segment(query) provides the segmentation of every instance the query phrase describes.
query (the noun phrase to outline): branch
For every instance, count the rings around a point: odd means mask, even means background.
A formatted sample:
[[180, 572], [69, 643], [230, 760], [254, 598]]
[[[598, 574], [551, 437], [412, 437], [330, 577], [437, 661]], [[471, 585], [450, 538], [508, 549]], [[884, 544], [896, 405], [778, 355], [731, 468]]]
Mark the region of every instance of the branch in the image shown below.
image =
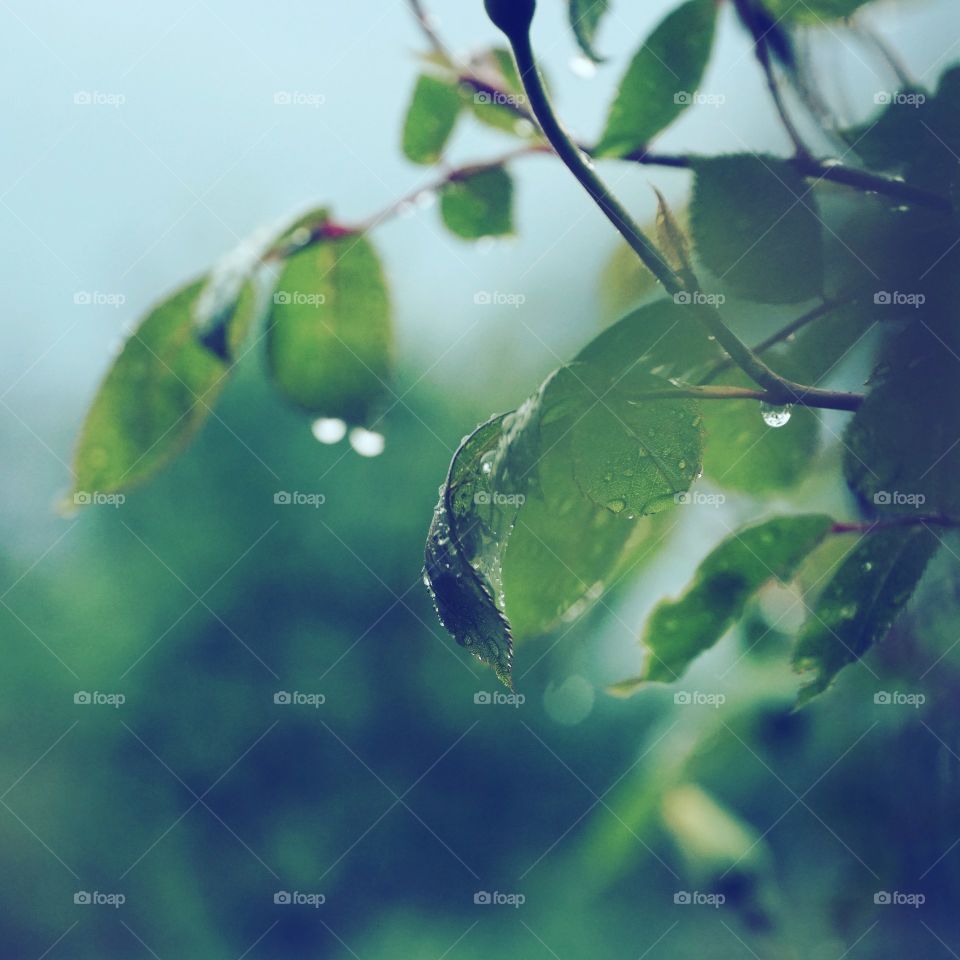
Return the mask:
[[942, 514], [927, 514], [929, 515], [901, 516], [887, 519], [861, 522], [836, 522], [830, 527], [830, 532], [834, 534], [859, 533], [870, 533], [878, 530], [918, 525], [929, 526], [940, 526], [952, 528], [960, 527], [960, 519], [953, 518]]
[[[769, 391], [737, 386], [700, 386], [678, 383], [673, 388], [643, 393], [630, 398], [635, 402], [660, 399], [675, 399], [680, 396], [706, 400], [750, 400], [763, 402], [776, 406], [783, 405], [782, 394], [778, 391]], [[857, 410], [864, 400], [864, 395], [806, 388], [806, 392], [797, 396], [790, 404], [794, 405], [822, 409], [853, 411]]]

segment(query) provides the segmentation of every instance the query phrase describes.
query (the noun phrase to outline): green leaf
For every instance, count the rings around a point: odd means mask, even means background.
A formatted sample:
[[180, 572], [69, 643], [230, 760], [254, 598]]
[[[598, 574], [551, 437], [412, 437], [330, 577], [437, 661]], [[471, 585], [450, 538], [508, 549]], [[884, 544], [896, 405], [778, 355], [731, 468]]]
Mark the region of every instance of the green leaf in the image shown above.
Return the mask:
[[[460, 645], [466, 647], [481, 661], [491, 665], [499, 679], [510, 688], [511, 684], [513, 645], [509, 624], [498, 604], [503, 589], [489, 569], [483, 573], [484, 558], [496, 558], [496, 537], [491, 525], [498, 508], [491, 498], [486, 474], [481, 470], [481, 461], [493, 453], [501, 439], [503, 417], [496, 417], [481, 426], [461, 444], [453, 458], [428, 535], [425, 553], [425, 581], [431, 593], [439, 619]], [[487, 496], [487, 510], [478, 510], [478, 501]]]
[[909, 327], [887, 347], [873, 388], [852, 420], [845, 436], [845, 472], [848, 483], [870, 510], [893, 515], [939, 514], [960, 517], [960, 442], [960, 400], [956, 388], [956, 343], [952, 344], [948, 333], [941, 336], [919, 321]]
[[776, 518], [740, 531], [722, 542], [702, 563], [692, 584], [679, 600], [660, 602], [648, 621], [642, 643], [649, 653], [644, 671], [637, 683], [653, 681], [670, 682], [678, 678], [696, 657], [714, 645], [742, 615], [749, 599], [773, 577], [785, 581], [791, 578], [799, 565], [828, 532], [832, 521], [826, 515], [796, 515]]
[[823, 286], [823, 262], [821, 246], [821, 223], [812, 190], [789, 163], [773, 158], [745, 154], [694, 160], [695, 183], [691, 210], [691, 225], [698, 256], [707, 268], [741, 297], [768, 303], [787, 303], [807, 300], [819, 295]]
[[569, 0], [569, 19], [578, 44], [585, 56], [595, 63], [602, 62], [603, 58], [596, 51], [594, 46], [597, 29], [602, 19], [609, 9], [609, 0]]
[[528, 112], [528, 101], [511, 52], [503, 47], [485, 50], [470, 59], [471, 71], [488, 84], [491, 90], [473, 90], [465, 87], [463, 95], [477, 120], [490, 128], [516, 136], [527, 138], [540, 136], [538, 129], [525, 116]]
[[867, 534], [849, 554], [821, 594], [811, 617], [798, 639], [794, 655], [794, 668], [814, 675], [800, 692], [798, 705], [802, 705], [826, 689], [843, 667], [858, 660], [876, 643], [882, 640], [911, 596], [938, 544], [935, 534], [924, 526], [882, 530]]
[[512, 212], [513, 184], [511, 177], [501, 166], [481, 168], [448, 182], [441, 191], [440, 202], [443, 222], [451, 232], [465, 239], [474, 240], [489, 236], [499, 236], [512, 234], [514, 229]]
[[[86, 417], [73, 458], [74, 493], [108, 493], [126, 489], [149, 478], [178, 454], [202, 425], [225, 382], [230, 366], [198, 341], [193, 310], [205, 282], [204, 278], [183, 288], [151, 310], [124, 345], [102, 383]], [[243, 329], [253, 312], [255, 297], [251, 286], [245, 286], [235, 309], [237, 330]]]
[[[649, 367], [688, 362], [660, 353], [665, 327], [691, 325], [692, 308], [667, 301], [648, 311], [651, 324], [632, 318], [598, 338], [571, 363], [554, 372], [524, 405], [498, 422], [501, 435], [497, 442], [491, 425], [484, 426], [457, 455], [441, 503], [449, 505], [430, 537], [438, 543], [446, 536], [444, 522], [458, 534], [457, 551], [479, 575], [485, 590], [479, 592], [464, 570], [445, 577], [437, 593], [442, 620], [461, 642], [478, 650], [503, 673], [505, 641], [493, 628], [503, 613], [517, 636], [535, 635], [580, 612], [597, 599], [649, 536], [651, 526], [633, 519], [659, 511], [687, 489], [700, 468], [702, 436], [697, 405], [684, 397], [672, 398], [670, 382], [649, 372]], [[654, 400], [639, 399], [652, 391], [668, 396]], [[433, 564], [434, 571], [444, 576], [443, 564]], [[690, 342], [682, 335], [670, 342]], [[490, 636], [500, 637], [495, 650]], [[435, 578], [428, 563], [428, 580]]]
[[598, 148], [599, 155], [620, 156], [642, 149], [693, 102], [693, 93], [701, 82], [712, 49], [717, 7], [713, 0], [687, 0], [660, 23], [636, 54], [623, 79], [611, 107]]
[[421, 74], [418, 78], [404, 123], [402, 144], [404, 155], [415, 164], [432, 165], [439, 161], [449, 138], [452, 133], [462, 106], [461, 95], [458, 84], [427, 74]]
[[350, 235], [320, 241], [288, 258], [279, 277], [270, 312], [267, 344], [271, 373], [281, 394], [311, 414], [344, 419], [351, 423], [366, 423], [386, 388], [392, 337], [389, 300], [381, 265], [373, 246], [364, 236]]

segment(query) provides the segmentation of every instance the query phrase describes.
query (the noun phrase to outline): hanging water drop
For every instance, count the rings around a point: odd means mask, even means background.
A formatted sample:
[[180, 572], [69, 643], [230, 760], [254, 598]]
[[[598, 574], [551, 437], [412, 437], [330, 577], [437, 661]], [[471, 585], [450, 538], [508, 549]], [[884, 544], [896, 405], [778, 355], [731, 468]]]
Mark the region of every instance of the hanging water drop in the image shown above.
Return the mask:
[[340, 442], [347, 433], [347, 425], [343, 420], [336, 418], [319, 418], [312, 423], [311, 431], [315, 439], [324, 444], [335, 444]]
[[593, 61], [584, 56], [575, 56], [570, 59], [569, 64], [570, 70], [577, 76], [584, 79], [591, 79], [596, 75], [597, 69]]
[[613, 499], [607, 503], [608, 509], [614, 513], [619, 514], [626, 508], [626, 502], [621, 499]]
[[382, 434], [362, 428], [356, 427], [349, 433], [349, 442], [354, 451], [364, 457], [375, 457], [380, 455], [385, 447], [385, 439]]
[[778, 406], [764, 402], [761, 405], [760, 409], [763, 420], [766, 425], [773, 428], [779, 428], [785, 426], [789, 421], [791, 417], [791, 409], [789, 405]]

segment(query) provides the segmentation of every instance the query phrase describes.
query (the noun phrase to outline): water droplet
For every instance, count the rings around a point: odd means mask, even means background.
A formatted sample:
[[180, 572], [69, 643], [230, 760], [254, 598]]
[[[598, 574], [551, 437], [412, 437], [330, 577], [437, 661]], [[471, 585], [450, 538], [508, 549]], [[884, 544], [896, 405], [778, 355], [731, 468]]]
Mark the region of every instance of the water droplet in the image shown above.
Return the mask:
[[481, 472], [488, 477], [493, 472], [493, 462], [496, 455], [496, 451], [488, 451], [482, 456], [480, 464]]
[[385, 439], [382, 434], [362, 428], [356, 427], [349, 433], [349, 442], [354, 451], [364, 457], [375, 457], [380, 455], [385, 447]]
[[431, 190], [425, 190], [416, 195], [415, 201], [417, 206], [421, 209], [428, 209], [434, 206], [436, 199], [435, 193]]
[[678, 468], [680, 471], [684, 471], [686, 469], [687, 465], [686, 461], [684, 460], [680, 460], [678, 464]]
[[626, 502], [621, 499], [613, 499], [607, 503], [608, 509], [614, 513], [620, 514], [626, 507]]
[[782, 406], [778, 406], [766, 403], [762, 403], [760, 409], [763, 420], [766, 425], [773, 428], [779, 428], [785, 426], [789, 421], [791, 417], [791, 409], [789, 405]]
[[514, 131], [517, 136], [524, 137], [532, 135], [535, 131], [535, 127], [529, 120], [523, 119], [518, 119], [514, 124]]
[[324, 444], [335, 444], [340, 442], [347, 433], [347, 425], [342, 419], [334, 418], [319, 418], [312, 423], [311, 431], [315, 439]]
[[584, 56], [575, 56], [570, 59], [569, 64], [570, 70], [577, 76], [584, 79], [591, 79], [596, 75], [597, 69], [593, 61]]

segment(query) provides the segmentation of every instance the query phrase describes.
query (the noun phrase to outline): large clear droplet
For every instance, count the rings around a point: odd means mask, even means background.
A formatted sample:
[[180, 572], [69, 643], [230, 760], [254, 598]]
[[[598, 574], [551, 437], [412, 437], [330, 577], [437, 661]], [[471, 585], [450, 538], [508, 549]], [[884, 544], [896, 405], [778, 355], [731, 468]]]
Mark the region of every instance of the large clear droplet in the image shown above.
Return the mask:
[[350, 430], [349, 437], [349, 442], [354, 451], [362, 456], [369, 457], [379, 456], [385, 448], [385, 439], [382, 434], [359, 427]]
[[324, 444], [335, 444], [341, 441], [347, 433], [347, 425], [343, 420], [335, 418], [319, 418], [312, 423], [311, 431], [315, 439]]
[[574, 56], [569, 62], [570, 70], [577, 76], [586, 79], [591, 79], [596, 75], [597, 69], [595, 64], [587, 56]]
[[774, 428], [779, 428], [785, 426], [789, 421], [791, 417], [791, 407], [788, 405], [778, 406], [767, 403], [761, 403], [760, 411], [764, 422], [768, 426]]

